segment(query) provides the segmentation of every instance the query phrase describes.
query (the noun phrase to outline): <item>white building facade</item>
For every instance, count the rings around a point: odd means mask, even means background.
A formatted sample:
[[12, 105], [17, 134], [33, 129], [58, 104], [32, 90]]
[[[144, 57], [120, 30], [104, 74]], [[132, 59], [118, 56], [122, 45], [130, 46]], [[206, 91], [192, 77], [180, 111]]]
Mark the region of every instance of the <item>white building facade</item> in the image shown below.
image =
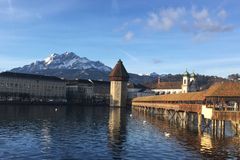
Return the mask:
[[61, 79], [56, 77], [39, 75], [29, 74], [18, 73], [8, 72], [2, 72], [4, 73], [0, 73], [0, 101], [47, 101], [45, 102], [54, 101], [61, 101], [65, 102], [66, 100], [66, 85], [65, 81]]
[[157, 85], [152, 88], [151, 90], [155, 92], [157, 94], [172, 94], [185, 93], [197, 91], [196, 77], [195, 73], [190, 74], [186, 71], [183, 75], [182, 82], [161, 82], [159, 77], [158, 80]]

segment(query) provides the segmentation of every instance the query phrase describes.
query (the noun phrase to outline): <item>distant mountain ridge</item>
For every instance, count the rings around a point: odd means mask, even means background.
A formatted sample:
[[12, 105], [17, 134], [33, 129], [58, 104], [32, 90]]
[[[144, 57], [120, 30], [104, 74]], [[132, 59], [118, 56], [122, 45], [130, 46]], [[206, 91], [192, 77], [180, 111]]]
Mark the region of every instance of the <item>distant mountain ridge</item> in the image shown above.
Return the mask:
[[[110, 71], [111, 73], [112, 68], [106, 65], [99, 61], [92, 61], [85, 57], [80, 57], [74, 53], [72, 52], [66, 52], [62, 54], [55, 54], [57, 53], [52, 54], [48, 57], [43, 60], [34, 62], [28, 65], [24, 65], [23, 67], [14, 68], [9, 71], [14, 72], [23, 73], [38, 74], [50, 76], [56, 76], [61, 78], [70, 79], [84, 79], [103, 80], [107, 81], [110, 79], [108, 78]], [[140, 76], [136, 74], [131, 74], [130, 72], [130, 81], [137, 83], [143, 83], [148, 82], [154, 80], [154, 78], [149, 76]]]
[[[48, 57], [43, 60], [34, 62], [30, 64], [25, 66], [12, 69], [11, 72], [24, 73], [37, 74], [49, 76], [56, 76], [60, 78], [71, 79], [88, 79], [109, 81], [109, 74], [112, 69], [108, 66], [99, 61], [92, 61], [85, 57], [80, 57], [72, 52], [66, 52], [62, 54], [55, 54], [57, 53], [52, 54]], [[148, 83], [156, 83], [159, 76], [163, 82], [177, 82], [182, 81], [182, 75], [180, 74], [175, 75], [169, 74], [162, 74], [160, 75], [154, 72], [147, 75], [141, 75], [129, 73], [130, 77], [130, 81], [137, 84], [139, 83], [143, 84]], [[208, 86], [216, 81], [223, 80], [222, 78], [210, 76], [196, 75], [199, 82], [200, 86], [208, 85]]]
[[80, 70], [93, 69], [105, 72], [110, 72], [111, 70], [111, 68], [105, 65], [99, 61], [92, 61], [88, 59], [85, 57], [80, 57], [75, 54], [76, 53], [70, 52], [66, 52], [62, 54], [55, 54], [57, 53], [52, 54], [48, 57], [41, 61], [37, 61], [28, 65], [26, 65], [22, 67], [12, 69], [11, 71], [15, 72], [34, 73], [43, 70], [48, 70], [48, 69], [52, 70], [59, 69]]

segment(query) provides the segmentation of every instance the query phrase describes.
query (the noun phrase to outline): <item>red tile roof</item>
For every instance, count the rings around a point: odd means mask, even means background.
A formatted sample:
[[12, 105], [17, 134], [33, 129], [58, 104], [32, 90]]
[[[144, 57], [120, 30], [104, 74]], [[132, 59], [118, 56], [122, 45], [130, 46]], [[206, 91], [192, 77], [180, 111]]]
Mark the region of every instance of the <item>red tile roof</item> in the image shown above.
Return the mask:
[[152, 96], [140, 97], [133, 99], [133, 102], [142, 101], [149, 101], [153, 102], [160, 101], [203, 101], [205, 100], [205, 96], [206, 92], [204, 91], [200, 92], [194, 92], [186, 93], [174, 94], [162, 95], [156, 96]]
[[206, 97], [240, 97], [240, 82], [219, 82], [217, 83], [216, 83], [210, 87], [207, 91]]
[[153, 88], [151, 89], [180, 89], [183, 87], [181, 85], [183, 84], [180, 82], [159, 82], [161, 83], [157, 83], [151, 87]]
[[118, 62], [111, 72], [109, 76], [110, 81], [128, 81], [129, 77], [128, 73], [125, 68], [121, 60], [118, 61]]

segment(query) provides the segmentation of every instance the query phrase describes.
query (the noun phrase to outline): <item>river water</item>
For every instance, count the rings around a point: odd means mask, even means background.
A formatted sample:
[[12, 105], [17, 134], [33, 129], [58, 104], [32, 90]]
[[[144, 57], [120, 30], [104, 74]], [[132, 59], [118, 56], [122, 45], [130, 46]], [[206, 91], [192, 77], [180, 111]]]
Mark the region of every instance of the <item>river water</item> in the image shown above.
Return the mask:
[[136, 111], [115, 109], [107, 107], [54, 106], [6, 106], [0, 105], [0, 159], [94, 159], [172, 159], [240, 159], [240, 138], [230, 134], [223, 137], [214, 137], [210, 134], [206, 132], [199, 134], [195, 129], [183, 128], [171, 123], [156, 116]]

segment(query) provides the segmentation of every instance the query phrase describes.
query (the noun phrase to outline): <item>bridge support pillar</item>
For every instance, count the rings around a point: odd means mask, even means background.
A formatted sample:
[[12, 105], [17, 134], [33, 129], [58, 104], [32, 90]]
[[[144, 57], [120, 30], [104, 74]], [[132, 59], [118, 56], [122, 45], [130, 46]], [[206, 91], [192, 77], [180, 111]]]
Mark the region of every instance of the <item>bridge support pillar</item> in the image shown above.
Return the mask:
[[168, 113], [167, 109], [164, 109], [164, 113], [163, 111], [164, 115], [164, 118], [167, 119], [168, 117]]
[[199, 133], [201, 133], [202, 127], [202, 114], [200, 113], [198, 113], [198, 129]]
[[184, 127], [185, 128], [188, 122], [187, 123], [188, 119], [188, 115], [187, 112], [183, 112], [183, 119], [184, 123], [183, 121]]
[[215, 135], [216, 125], [216, 120], [214, 119], [212, 119], [212, 134]]
[[225, 121], [223, 119], [221, 122], [221, 135], [224, 136], [225, 134]]
[[236, 124], [236, 128], [235, 126], [236, 130], [236, 135], [240, 134], [238, 133], [239, 129], [237, 128], [239, 128], [239, 124], [237, 122]]
[[217, 120], [217, 135], [220, 135], [221, 131], [221, 127], [220, 124], [221, 126], [221, 121], [219, 120]]
[[194, 113], [190, 113], [190, 120], [192, 124], [194, 121]]

